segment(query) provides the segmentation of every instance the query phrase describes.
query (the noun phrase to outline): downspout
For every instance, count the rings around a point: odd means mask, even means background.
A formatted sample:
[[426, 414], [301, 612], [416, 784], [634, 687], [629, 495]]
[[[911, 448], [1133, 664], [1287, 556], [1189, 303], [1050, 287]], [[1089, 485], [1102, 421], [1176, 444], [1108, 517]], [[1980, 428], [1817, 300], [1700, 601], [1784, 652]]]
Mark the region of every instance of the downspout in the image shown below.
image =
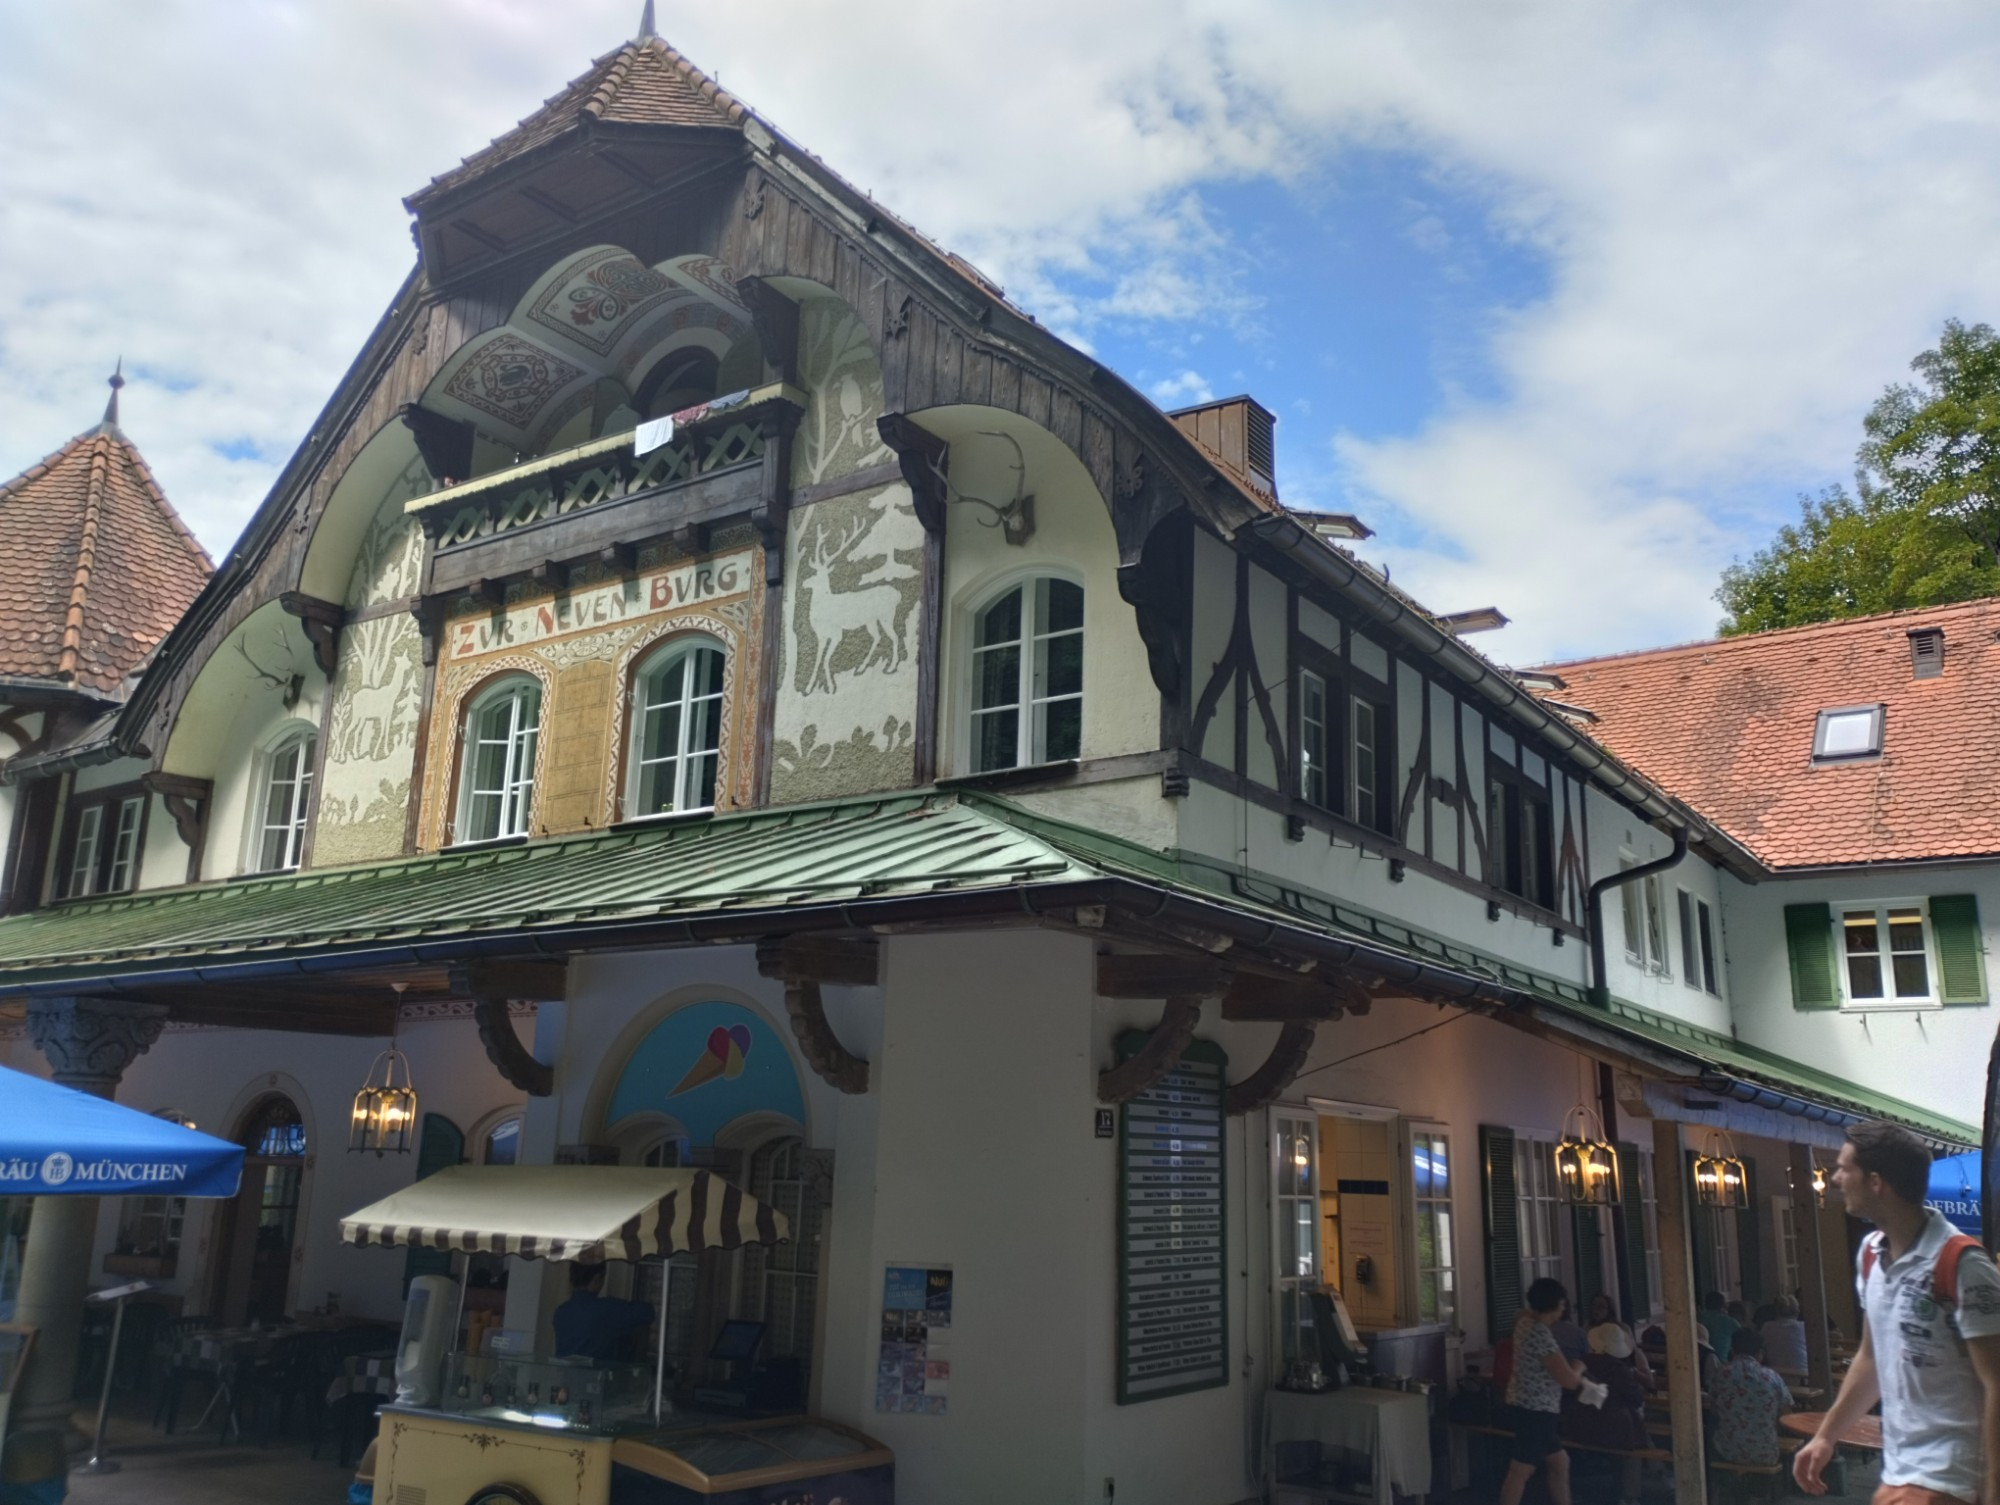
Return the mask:
[[1624, 886], [1678, 865], [1688, 852], [1689, 837], [1685, 827], [1675, 826], [1671, 832], [1674, 847], [1666, 857], [1613, 873], [1590, 884], [1586, 894], [1591, 969], [1590, 1002], [1598, 1008], [1609, 1007], [1608, 966], [1605, 949], [1602, 902], [1604, 894], [1612, 888]]

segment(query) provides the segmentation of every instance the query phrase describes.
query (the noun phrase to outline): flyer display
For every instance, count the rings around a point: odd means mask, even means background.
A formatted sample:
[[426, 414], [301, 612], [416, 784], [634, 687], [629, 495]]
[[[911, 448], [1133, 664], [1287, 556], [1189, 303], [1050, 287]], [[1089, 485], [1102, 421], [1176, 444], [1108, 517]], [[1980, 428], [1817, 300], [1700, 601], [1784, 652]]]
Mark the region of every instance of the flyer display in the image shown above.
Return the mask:
[[949, 1267], [886, 1266], [875, 1409], [879, 1412], [938, 1415], [947, 1413], [950, 1386], [953, 1274]]

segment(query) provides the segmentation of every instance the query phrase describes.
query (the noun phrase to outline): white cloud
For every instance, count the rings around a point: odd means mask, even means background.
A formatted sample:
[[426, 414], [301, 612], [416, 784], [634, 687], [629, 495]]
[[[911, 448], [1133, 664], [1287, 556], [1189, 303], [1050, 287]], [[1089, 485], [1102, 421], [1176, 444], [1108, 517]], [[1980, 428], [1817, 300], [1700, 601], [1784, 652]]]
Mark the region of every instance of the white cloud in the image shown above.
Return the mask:
[[1152, 382], [1147, 388], [1148, 395], [1163, 408], [1173, 409], [1213, 401], [1215, 394], [1208, 381], [1198, 372], [1188, 368], [1175, 375]]
[[[1862, 409], [1950, 314], [1981, 318], [2000, 266], [2000, 202], [1992, 193], [2000, 16], [1983, 7], [1330, 4], [1323, 0], [1017, 0], [1017, 4], [770, 1], [751, 25], [740, 7], [675, 8], [670, 39], [844, 174], [995, 274], [1054, 328], [1088, 338], [1103, 319], [1239, 318], [1257, 306], [1241, 250], [1193, 192], [1206, 182], [1324, 171], [1346, 145], [1395, 146], [1491, 206], [1494, 225], [1548, 258], [1551, 295], [1484, 330], [1500, 397], [1453, 400], [1415, 434], [1343, 441], [1326, 460], [1356, 511], [1405, 521], [1412, 543], [1388, 553], [1398, 579], [1445, 608], [1496, 601], [1518, 621], [1494, 646], [1515, 658], [1701, 633], [1719, 564], [1762, 537], [1730, 531], [1741, 498], [1843, 474]], [[1, 158], [0, 474], [11, 474], [93, 420], [112, 359], [128, 358], [127, 425], [210, 547], [225, 549], [348, 365], [412, 259], [401, 197], [495, 135], [633, 29], [639, 0], [349, 0], [342, 5], [0, 1], [0, 106], [11, 125]], [[1437, 223], [1416, 217], [1412, 246], [1442, 250]], [[1316, 394], [1260, 392], [1275, 407]]]

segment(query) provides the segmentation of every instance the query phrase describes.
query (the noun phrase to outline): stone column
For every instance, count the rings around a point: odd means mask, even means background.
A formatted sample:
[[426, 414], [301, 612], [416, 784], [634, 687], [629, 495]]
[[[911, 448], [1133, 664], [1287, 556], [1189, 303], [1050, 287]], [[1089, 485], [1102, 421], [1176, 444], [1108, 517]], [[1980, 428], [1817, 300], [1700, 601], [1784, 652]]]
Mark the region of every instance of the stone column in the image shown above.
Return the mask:
[[[63, 1440], [72, 1410], [83, 1302], [90, 1284], [99, 1199], [93, 1196], [46, 1195], [35, 1198], [20, 1280], [16, 1320], [37, 1327], [38, 1334], [12, 1414], [8, 1475], [18, 1478], [17, 1442], [41, 1478], [57, 1477], [65, 1466]], [[30, 1000], [27, 1017], [30, 1036], [49, 1061], [57, 1083], [110, 1100], [125, 1069], [159, 1037], [167, 1011], [164, 1006], [114, 998], [50, 997]]]

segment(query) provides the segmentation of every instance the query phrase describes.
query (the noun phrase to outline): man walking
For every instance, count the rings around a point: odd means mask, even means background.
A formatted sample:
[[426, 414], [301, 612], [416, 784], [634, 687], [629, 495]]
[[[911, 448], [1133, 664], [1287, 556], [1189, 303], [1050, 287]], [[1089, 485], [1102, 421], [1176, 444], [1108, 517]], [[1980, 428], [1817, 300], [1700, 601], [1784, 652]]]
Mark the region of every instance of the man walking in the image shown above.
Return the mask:
[[1849, 1213], [1875, 1224], [1858, 1258], [1857, 1284], [1864, 1327], [1856, 1357], [1817, 1433], [1795, 1457], [1794, 1474], [1807, 1494], [1825, 1494], [1822, 1474], [1842, 1433], [1880, 1399], [1884, 1451], [1877, 1505], [2000, 1505], [2000, 1273], [1988, 1255], [1925, 1203], [1931, 1156], [1914, 1134], [1893, 1125], [1868, 1122], [1849, 1129], [1833, 1178]]

